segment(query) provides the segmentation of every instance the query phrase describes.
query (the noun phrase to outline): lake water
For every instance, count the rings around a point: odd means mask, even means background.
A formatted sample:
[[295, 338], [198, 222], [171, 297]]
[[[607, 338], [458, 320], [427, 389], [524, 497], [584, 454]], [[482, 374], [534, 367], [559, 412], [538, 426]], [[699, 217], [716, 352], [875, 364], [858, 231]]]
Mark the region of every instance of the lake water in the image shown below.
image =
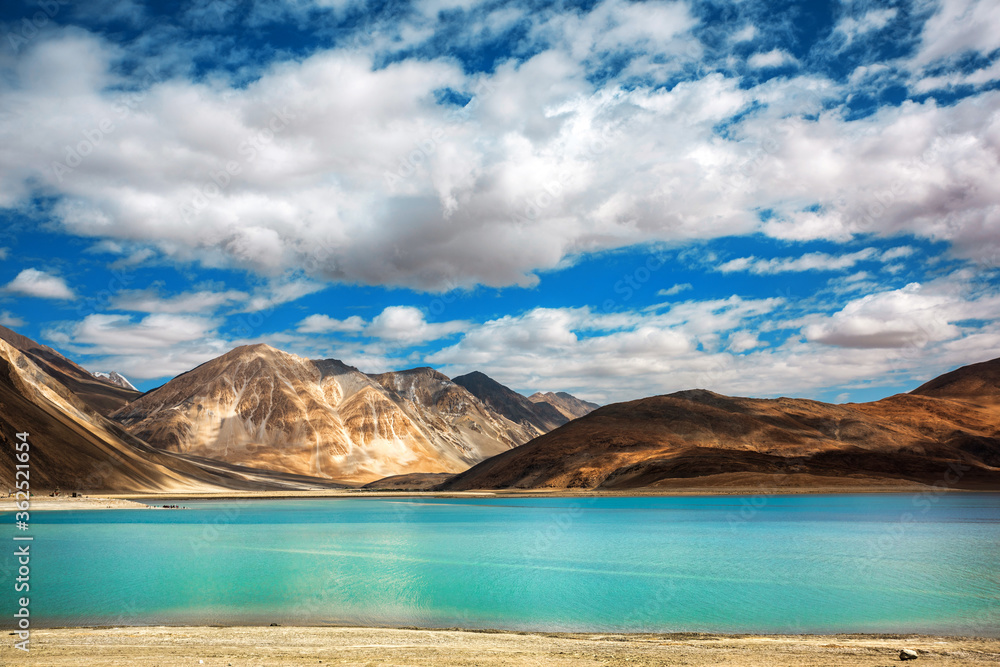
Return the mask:
[[[611, 631], [841, 632], [916, 632], [1000, 636], [1000, 494], [882, 495], [827, 496], [489, 499], [371, 498], [264, 501], [182, 501], [191, 510], [39, 512], [32, 514], [31, 608], [33, 625], [174, 624], [331, 624]], [[0, 565], [5, 627], [12, 626], [14, 558], [8, 555]], [[6, 512], [0, 520], [13, 527], [14, 516]]]

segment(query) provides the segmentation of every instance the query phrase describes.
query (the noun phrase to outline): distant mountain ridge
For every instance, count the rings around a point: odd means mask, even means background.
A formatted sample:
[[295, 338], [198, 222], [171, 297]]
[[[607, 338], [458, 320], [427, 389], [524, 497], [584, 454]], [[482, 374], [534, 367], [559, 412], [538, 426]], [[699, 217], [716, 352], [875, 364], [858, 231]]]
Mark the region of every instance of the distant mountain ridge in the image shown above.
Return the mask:
[[547, 403], [555, 408], [568, 419], [572, 420], [586, 415], [601, 406], [597, 404], [582, 400], [566, 392], [537, 392], [527, 398], [534, 403]]
[[916, 395], [967, 400], [987, 405], [1000, 404], [1000, 358], [966, 366], [936, 377], [909, 393]]
[[568, 422], [568, 418], [554, 406], [546, 402], [534, 403], [524, 396], [506, 387], [479, 371], [474, 372], [451, 379], [454, 383], [464, 387], [491, 408], [513, 422], [521, 424], [530, 429], [534, 430], [536, 435], [540, 435]]
[[108, 382], [121, 388], [137, 392], [139, 391], [129, 380], [120, 374], [114, 371], [108, 372], [96, 371], [91, 374], [97, 378]]
[[804, 487], [850, 483], [883, 485], [944, 483], [965, 488], [1000, 488], [1000, 410], [996, 401], [999, 359], [958, 369], [929, 382], [912, 392], [864, 404], [832, 405], [804, 399], [754, 399], [724, 396], [705, 390], [692, 390], [604, 406], [518, 448], [489, 459], [439, 486], [443, 490], [514, 488], [563, 488], [608, 489], [749, 486], [776, 483]]

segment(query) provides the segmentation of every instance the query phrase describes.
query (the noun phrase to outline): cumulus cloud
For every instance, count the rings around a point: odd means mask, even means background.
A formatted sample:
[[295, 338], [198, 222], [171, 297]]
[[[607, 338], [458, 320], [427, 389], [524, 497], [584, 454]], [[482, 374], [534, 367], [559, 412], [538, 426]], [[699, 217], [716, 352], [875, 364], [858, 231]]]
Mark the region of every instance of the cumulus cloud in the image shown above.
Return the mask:
[[737, 354], [741, 353], [766, 345], [758, 339], [757, 335], [748, 331], [739, 331], [734, 333], [729, 337], [728, 350]]
[[343, 320], [339, 320], [322, 314], [315, 314], [307, 317], [300, 322], [297, 327], [297, 331], [301, 333], [311, 334], [320, 333], [359, 333], [364, 330], [366, 323], [364, 319], [358, 316], [352, 316]]
[[[956, 252], [973, 255], [994, 244], [1000, 193], [995, 182], [998, 92], [939, 108], [933, 99], [887, 107], [862, 120], [845, 121], [843, 109], [824, 107], [849, 91], [820, 75], [780, 77], [753, 85], [714, 70], [667, 87], [650, 86], [662, 66], [673, 76], [701, 56], [694, 19], [685, 4], [609, 2], [585, 12], [549, 12], [531, 22], [531, 43], [549, 45], [528, 59], [500, 63], [490, 75], [468, 74], [450, 58], [403, 59], [377, 68], [373, 49], [327, 50], [261, 69], [261, 76], [245, 86], [178, 78], [149, 83], [134, 108], [116, 98], [118, 49], [82, 30], [51, 32], [8, 62], [5, 98], [20, 113], [0, 119], [0, 139], [6, 147], [0, 205], [14, 206], [42, 190], [58, 198], [54, 212], [63, 228], [77, 235], [153, 246], [164, 260], [246, 268], [274, 277], [296, 268], [314, 279], [441, 290], [473, 285], [534, 285], [539, 271], [556, 268], [570, 255], [655, 241], [679, 242], [762, 231], [777, 238], [846, 240], [863, 233], [916, 235], [955, 242]], [[594, 85], [592, 55], [634, 49], [639, 43], [660, 54], [648, 62], [637, 56], [618, 76]], [[777, 49], [750, 57], [752, 67], [770, 67], [795, 61]], [[438, 102], [434, 92], [448, 88], [472, 98], [465, 108]], [[52, 62], [78, 62], [81, 75], [67, 78]], [[97, 138], [103, 118], [113, 124], [91, 148], [83, 132]], [[775, 216], [762, 224], [759, 210], [772, 210]], [[717, 129], [731, 123], [724, 138]]]
[[640, 312], [604, 315], [587, 308], [537, 308], [517, 316], [506, 316], [472, 327], [457, 343], [427, 357], [429, 362], [441, 365], [451, 375], [485, 369], [504, 384], [528, 391], [558, 389], [583, 393], [596, 400], [627, 400], [651, 394], [711, 384], [709, 376], [716, 364], [731, 356], [723, 353], [719, 333], [734, 330], [780, 306], [781, 299], [744, 300], [736, 296], [726, 299], [655, 306]]
[[753, 54], [747, 61], [750, 67], [758, 69], [778, 67], [796, 62], [795, 58], [786, 51], [775, 48], [770, 51], [757, 53]]
[[137, 320], [127, 315], [105, 314], [92, 314], [78, 322], [54, 327], [44, 331], [43, 335], [54, 344], [71, 352], [96, 357], [96, 366], [114, 369], [138, 380], [179, 374], [226, 352], [234, 345], [230, 342], [222, 339], [217, 332], [219, 322], [214, 319], [190, 315], [152, 314]]
[[364, 331], [365, 335], [396, 343], [416, 344], [439, 339], [464, 331], [470, 323], [463, 321], [453, 321], [437, 323], [428, 323], [422, 311], [416, 308], [407, 306], [391, 306], [386, 308], [369, 323]]
[[958, 338], [962, 332], [957, 322], [990, 313], [996, 313], [997, 299], [971, 301], [960, 298], [955, 294], [914, 282], [900, 289], [868, 295], [849, 302], [839, 311], [822, 321], [807, 326], [803, 331], [808, 340], [837, 347], [890, 349], [909, 348], [922, 348], [933, 343]]
[[7, 292], [41, 298], [65, 300], [75, 299], [75, 295], [63, 279], [39, 270], [31, 268], [23, 270], [9, 283], [4, 288]]
[[923, 26], [921, 37], [921, 44], [912, 62], [918, 66], [924, 66], [936, 61], [972, 51], [988, 54], [1000, 47], [1000, 5], [990, 0], [942, 0], [936, 4], [936, 10]]
[[753, 24], [748, 24], [733, 34], [731, 38], [732, 41], [737, 43], [741, 42], [752, 41], [758, 34], [757, 28]]

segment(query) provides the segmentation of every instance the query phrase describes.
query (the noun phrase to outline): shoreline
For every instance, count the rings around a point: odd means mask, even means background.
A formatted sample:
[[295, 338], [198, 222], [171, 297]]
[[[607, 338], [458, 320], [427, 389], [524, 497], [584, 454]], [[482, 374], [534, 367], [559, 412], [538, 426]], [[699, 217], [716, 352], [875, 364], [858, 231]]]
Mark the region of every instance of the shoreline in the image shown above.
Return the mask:
[[169, 664], [231, 665], [236, 664], [301, 665], [333, 664], [478, 665], [485, 667], [599, 665], [731, 665], [742, 667], [773, 665], [780, 667], [820, 665], [836, 667], [877, 666], [898, 662], [901, 649], [916, 650], [922, 664], [941, 665], [994, 664], [1000, 660], [1000, 638], [883, 634], [814, 634], [806, 635], [697, 633], [581, 633], [486, 630], [357, 627], [247, 626], [116, 626], [108, 627], [71, 627], [32, 630], [32, 656], [15, 649], [10, 639], [0, 647], [0, 661], [17, 662], [31, 656], [56, 667], [75, 667], [84, 665]]
[[[510, 489], [465, 491], [377, 490], [360, 490], [250, 491], [122, 493], [112, 493], [74, 498], [70, 496], [34, 496], [30, 499], [32, 511], [88, 510], [107, 509], [162, 509], [153, 507], [149, 503], [181, 504], [186, 500], [212, 500], [216, 501], [375, 498], [493, 498], [557, 498], [574, 499], [624, 497], [742, 497], [796, 495], [822, 495], [956, 493], [1000, 493], [997, 489], [946, 488], [920, 484], [907, 485], [806, 487], [734, 487], [726, 488], [696, 487], [681, 489], [638, 489], [618, 491], [553, 489], [549, 490], [527, 489]], [[4, 498], [0, 504], [0, 512], [15, 511], [14, 498]]]

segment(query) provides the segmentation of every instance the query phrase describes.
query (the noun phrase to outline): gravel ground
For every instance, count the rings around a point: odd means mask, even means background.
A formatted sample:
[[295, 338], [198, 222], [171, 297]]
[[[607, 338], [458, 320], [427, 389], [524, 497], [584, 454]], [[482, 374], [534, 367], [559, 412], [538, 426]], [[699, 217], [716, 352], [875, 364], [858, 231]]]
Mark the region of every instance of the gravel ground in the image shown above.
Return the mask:
[[915, 649], [920, 656], [915, 665], [984, 665], [1000, 663], [1000, 639], [985, 639], [882, 635], [778, 636], [737, 636], [698, 634], [649, 635], [538, 633], [406, 629], [317, 627], [130, 627], [45, 629], [33, 631], [30, 654], [14, 649], [12, 636], [0, 648], [0, 665], [180, 667], [186, 665], [230, 666], [291, 665], [510, 666], [578, 666], [717, 665], [775, 667], [883, 666], [900, 664], [899, 653], [902, 648]]

